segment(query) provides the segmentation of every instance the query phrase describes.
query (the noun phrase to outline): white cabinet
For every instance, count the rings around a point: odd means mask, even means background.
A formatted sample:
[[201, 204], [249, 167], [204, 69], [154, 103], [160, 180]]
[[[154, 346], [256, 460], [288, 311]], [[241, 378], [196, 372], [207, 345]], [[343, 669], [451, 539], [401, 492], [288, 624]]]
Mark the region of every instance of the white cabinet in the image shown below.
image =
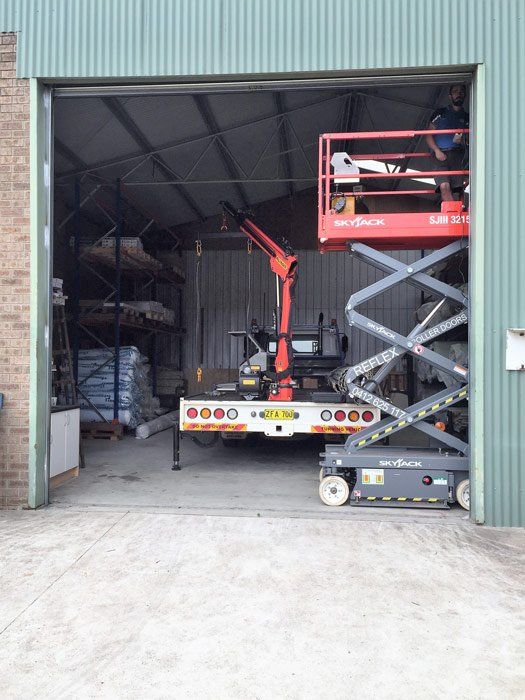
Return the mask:
[[75, 468], [79, 467], [79, 445], [80, 423], [80, 408], [69, 408], [65, 410], [54, 411], [51, 415], [50, 450], [50, 476], [51, 478]]

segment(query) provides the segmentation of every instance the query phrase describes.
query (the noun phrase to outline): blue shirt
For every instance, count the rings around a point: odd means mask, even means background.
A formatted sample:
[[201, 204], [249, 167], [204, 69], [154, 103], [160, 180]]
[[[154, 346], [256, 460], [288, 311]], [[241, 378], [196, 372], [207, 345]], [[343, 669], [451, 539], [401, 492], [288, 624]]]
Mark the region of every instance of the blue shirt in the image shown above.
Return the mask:
[[[466, 129], [469, 125], [469, 114], [462, 109], [458, 111], [449, 106], [437, 109], [431, 117], [431, 123], [434, 129]], [[467, 134], [434, 134], [434, 139], [437, 146], [443, 151], [465, 147], [466, 138]]]

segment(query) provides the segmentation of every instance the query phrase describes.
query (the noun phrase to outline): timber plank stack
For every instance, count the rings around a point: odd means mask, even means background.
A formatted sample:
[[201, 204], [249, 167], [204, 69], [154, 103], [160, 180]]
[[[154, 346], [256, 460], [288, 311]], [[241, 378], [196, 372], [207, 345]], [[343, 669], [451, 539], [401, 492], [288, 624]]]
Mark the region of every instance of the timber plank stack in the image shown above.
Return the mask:
[[[184, 284], [185, 276], [180, 257], [169, 253], [167, 258], [160, 260], [143, 250], [140, 239], [130, 238], [122, 238], [120, 249], [120, 268], [123, 273], [141, 276], [145, 274], [149, 274], [163, 278], [175, 284]], [[100, 264], [115, 270], [115, 237], [110, 237], [103, 240], [100, 245], [81, 247], [80, 255], [81, 259], [93, 263]]]

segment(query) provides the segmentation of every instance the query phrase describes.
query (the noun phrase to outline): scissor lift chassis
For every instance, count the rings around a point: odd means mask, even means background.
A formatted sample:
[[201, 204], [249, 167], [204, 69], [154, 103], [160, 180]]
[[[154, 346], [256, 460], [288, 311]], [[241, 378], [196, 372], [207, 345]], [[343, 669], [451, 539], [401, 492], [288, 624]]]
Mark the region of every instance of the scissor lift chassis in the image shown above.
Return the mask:
[[369, 506], [445, 508], [455, 501], [455, 489], [462, 480], [468, 478], [469, 464], [468, 457], [459, 453], [442, 452], [435, 450], [378, 447], [374, 448], [366, 448], [357, 453], [349, 454], [342, 445], [330, 447], [329, 456], [323, 462], [325, 476], [333, 475], [344, 476], [355, 483], [350, 496], [350, 505]]
[[[458, 289], [427, 274], [429, 268], [468, 248], [468, 238], [462, 238], [408, 265], [362, 243], [349, 243], [352, 256], [390, 274], [384, 278], [352, 295], [346, 307], [346, 315], [350, 325], [392, 344], [389, 348], [347, 369], [342, 376], [343, 388], [351, 399], [358, 399], [378, 408], [386, 415], [384, 419], [356, 435], [349, 436], [344, 445], [327, 445], [320, 462], [323, 476], [341, 476], [353, 486], [349, 501], [353, 505], [412, 506], [442, 508], [455, 500], [455, 488], [460, 481], [468, 477], [469, 463], [469, 449], [467, 443], [427, 422], [429, 418], [468, 398], [468, 369], [426, 347], [427, 343], [453, 328], [468, 323], [468, 298]], [[358, 306], [402, 282], [406, 282], [441, 299], [431, 313], [405, 337], [355, 311]], [[432, 365], [453, 378], [454, 385], [402, 410], [373, 392], [406, 353]], [[426, 450], [417, 450], [409, 448], [393, 448], [379, 443], [409, 426], [418, 429], [443, 447]], [[460, 312], [429, 328], [430, 322], [445, 300], [450, 300], [463, 307]], [[357, 380], [372, 369], [377, 369], [372, 379], [358, 384]]]

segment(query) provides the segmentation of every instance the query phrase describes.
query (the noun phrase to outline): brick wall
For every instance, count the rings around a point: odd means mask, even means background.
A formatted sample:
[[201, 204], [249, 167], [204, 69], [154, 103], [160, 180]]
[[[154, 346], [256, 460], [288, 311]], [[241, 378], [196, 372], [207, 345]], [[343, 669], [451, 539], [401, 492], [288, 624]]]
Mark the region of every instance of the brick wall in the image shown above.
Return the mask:
[[29, 179], [29, 81], [16, 79], [15, 69], [16, 47], [16, 34], [0, 34], [0, 392], [4, 394], [4, 407], [0, 414], [0, 508], [22, 507], [27, 505], [28, 481], [29, 400], [29, 300], [30, 278]]

